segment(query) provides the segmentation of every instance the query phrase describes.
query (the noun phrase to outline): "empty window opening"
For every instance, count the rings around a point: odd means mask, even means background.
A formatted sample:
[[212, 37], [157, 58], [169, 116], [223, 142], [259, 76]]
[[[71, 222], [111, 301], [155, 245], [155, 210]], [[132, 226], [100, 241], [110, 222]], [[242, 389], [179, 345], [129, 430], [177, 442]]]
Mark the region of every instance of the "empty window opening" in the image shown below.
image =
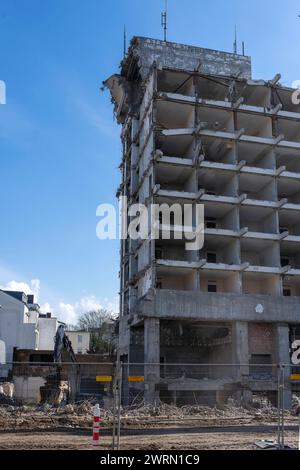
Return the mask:
[[217, 291], [217, 286], [216, 282], [212, 281], [208, 281], [208, 283], [207, 288], [208, 292], [212, 293], [216, 293]]
[[214, 218], [207, 218], [205, 222], [206, 228], [211, 229], [215, 229], [217, 226], [216, 219]]
[[286, 257], [281, 257], [281, 265], [282, 267], [289, 266], [290, 264], [290, 259]]
[[208, 263], [217, 263], [217, 256], [216, 252], [207, 252], [206, 255], [206, 259]]
[[284, 287], [283, 290], [283, 296], [287, 297], [291, 297], [292, 293], [291, 288], [289, 287]]

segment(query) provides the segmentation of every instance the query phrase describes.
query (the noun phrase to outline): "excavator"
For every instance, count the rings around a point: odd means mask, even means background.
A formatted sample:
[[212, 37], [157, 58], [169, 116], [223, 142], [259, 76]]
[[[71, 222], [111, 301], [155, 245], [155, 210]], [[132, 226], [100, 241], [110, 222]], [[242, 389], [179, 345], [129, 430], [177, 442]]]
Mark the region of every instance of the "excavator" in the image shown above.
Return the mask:
[[76, 357], [70, 340], [66, 334], [64, 325], [60, 325], [57, 330], [54, 340], [54, 351], [53, 358], [55, 366], [55, 372], [47, 376], [45, 385], [42, 390], [43, 401], [57, 405], [61, 403], [64, 399], [71, 403], [75, 401], [78, 393], [80, 380], [79, 365], [76, 361]]
[[73, 350], [71, 341], [70, 340], [66, 334], [64, 325], [60, 325], [57, 330], [56, 334], [54, 338], [54, 363], [61, 365], [63, 361], [63, 352], [66, 351], [69, 355], [71, 362], [76, 363], [76, 359], [75, 354]]

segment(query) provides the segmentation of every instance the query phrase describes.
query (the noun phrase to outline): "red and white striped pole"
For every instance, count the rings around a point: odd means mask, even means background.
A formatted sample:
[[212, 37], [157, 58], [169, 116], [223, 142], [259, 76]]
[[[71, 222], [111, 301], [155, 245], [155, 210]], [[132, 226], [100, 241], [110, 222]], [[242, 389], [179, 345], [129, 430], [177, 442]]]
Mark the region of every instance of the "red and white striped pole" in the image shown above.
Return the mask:
[[99, 441], [100, 421], [100, 409], [99, 404], [97, 404], [94, 406], [93, 417], [93, 445], [96, 446], [100, 445]]

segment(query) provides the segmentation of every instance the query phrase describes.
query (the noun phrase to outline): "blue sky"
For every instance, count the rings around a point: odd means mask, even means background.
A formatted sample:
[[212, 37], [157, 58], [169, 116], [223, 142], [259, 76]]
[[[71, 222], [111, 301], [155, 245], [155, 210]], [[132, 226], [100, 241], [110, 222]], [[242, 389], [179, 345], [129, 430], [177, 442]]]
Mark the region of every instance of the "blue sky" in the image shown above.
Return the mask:
[[[120, 146], [118, 125], [114, 122], [108, 92], [100, 92], [101, 82], [117, 70], [123, 51], [123, 28], [126, 24], [128, 38], [137, 35], [161, 38], [160, 13], [164, 5], [164, 0], [117, 0], [110, 2], [99, 0], [0, 0], [0, 79], [7, 83], [7, 105], [0, 105], [0, 286], [29, 289], [37, 293], [39, 302], [52, 310], [64, 320], [75, 322], [77, 314], [97, 305], [117, 309], [119, 241], [101, 241], [96, 238], [96, 206], [101, 203], [116, 203], [115, 194], [119, 181]], [[278, 72], [282, 72], [282, 82], [288, 85], [300, 78], [299, 66], [300, 6], [298, 0], [287, 0], [284, 5], [278, 0], [252, 0], [250, 4], [239, 0], [227, 1], [169, 0], [169, 40], [232, 52], [235, 24], [237, 24], [239, 42], [246, 41], [246, 53], [253, 57], [253, 77], [271, 79]]]

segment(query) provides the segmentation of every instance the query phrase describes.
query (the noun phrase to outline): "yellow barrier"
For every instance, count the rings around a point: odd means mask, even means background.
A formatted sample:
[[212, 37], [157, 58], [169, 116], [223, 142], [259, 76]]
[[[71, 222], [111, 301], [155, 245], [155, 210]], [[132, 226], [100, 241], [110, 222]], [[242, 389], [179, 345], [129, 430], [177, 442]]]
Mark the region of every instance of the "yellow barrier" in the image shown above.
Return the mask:
[[96, 376], [96, 382], [112, 382], [112, 376], [98, 375], [100, 376]]
[[128, 376], [128, 381], [131, 382], [144, 382], [144, 376]]

